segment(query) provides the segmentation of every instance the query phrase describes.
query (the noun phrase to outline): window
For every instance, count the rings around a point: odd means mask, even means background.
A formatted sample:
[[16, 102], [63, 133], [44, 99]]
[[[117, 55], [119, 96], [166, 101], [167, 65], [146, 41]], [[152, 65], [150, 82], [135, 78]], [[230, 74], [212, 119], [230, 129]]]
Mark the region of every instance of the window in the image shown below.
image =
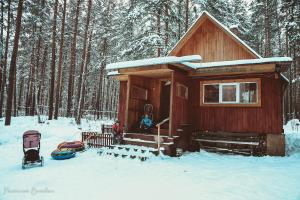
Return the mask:
[[200, 92], [200, 96], [201, 100], [200, 105], [204, 106], [207, 105], [213, 105], [236, 106], [261, 106], [260, 97], [260, 78], [255, 79], [242, 79], [230, 80], [208, 81], [201, 81], [200, 84], [201, 88]]
[[257, 99], [257, 83], [240, 83], [240, 102], [243, 103], [256, 103]]
[[188, 87], [185, 86], [185, 85], [177, 83], [176, 85], [177, 95], [179, 97], [186, 99], [188, 99]]
[[131, 95], [132, 98], [137, 99], [143, 100], [147, 100], [148, 96], [148, 92], [147, 89], [142, 88], [137, 86], [132, 86]]
[[204, 94], [205, 94], [204, 98], [204, 102], [211, 103], [218, 103], [219, 101], [219, 85], [217, 84], [213, 85], [204, 85], [204, 90], [205, 90]]

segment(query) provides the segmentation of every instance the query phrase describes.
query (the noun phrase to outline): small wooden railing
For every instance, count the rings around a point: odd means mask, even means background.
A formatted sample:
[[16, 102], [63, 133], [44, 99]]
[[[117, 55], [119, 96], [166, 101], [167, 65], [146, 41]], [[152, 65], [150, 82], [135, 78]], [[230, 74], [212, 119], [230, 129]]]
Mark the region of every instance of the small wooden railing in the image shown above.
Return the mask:
[[161, 125], [162, 125], [170, 120], [168, 119], [170, 118], [167, 118], [165, 119], [156, 125], [157, 129], [158, 127], [157, 143], [158, 154], [160, 154], [160, 137]]
[[85, 143], [86, 146], [91, 147], [97, 148], [101, 147], [105, 147], [112, 146], [113, 144], [113, 135], [109, 133], [90, 132], [89, 132], [82, 132], [82, 142]]

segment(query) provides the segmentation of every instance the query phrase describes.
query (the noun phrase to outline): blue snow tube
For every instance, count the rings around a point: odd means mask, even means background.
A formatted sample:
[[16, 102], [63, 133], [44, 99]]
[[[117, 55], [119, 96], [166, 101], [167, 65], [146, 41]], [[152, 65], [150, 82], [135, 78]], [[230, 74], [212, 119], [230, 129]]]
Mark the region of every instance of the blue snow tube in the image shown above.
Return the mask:
[[53, 159], [58, 160], [62, 160], [69, 159], [75, 157], [75, 154], [77, 154], [73, 151], [67, 150], [64, 151], [56, 150], [52, 152], [51, 155]]

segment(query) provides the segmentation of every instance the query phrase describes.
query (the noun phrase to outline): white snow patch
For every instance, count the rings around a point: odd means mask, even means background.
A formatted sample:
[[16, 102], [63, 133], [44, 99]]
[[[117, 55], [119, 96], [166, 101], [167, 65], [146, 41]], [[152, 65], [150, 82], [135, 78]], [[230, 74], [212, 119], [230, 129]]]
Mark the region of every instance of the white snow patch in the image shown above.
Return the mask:
[[184, 62], [185, 65], [195, 69], [205, 68], [214, 67], [221, 67], [238, 65], [257, 64], [269, 63], [280, 62], [291, 62], [292, 60], [292, 58], [288, 57], [273, 57], [271, 58], [250, 59], [239, 60], [227, 61], [210, 62], [202, 63], [196, 63]]
[[[179, 200], [185, 199], [234, 200], [248, 200], [299, 199], [300, 177], [300, 152], [287, 157], [251, 157], [220, 155], [205, 152], [185, 153], [181, 158], [159, 157], [152, 157], [143, 163], [137, 159], [123, 158], [111, 156], [99, 156], [96, 149], [91, 149], [77, 154], [75, 158], [68, 160], [52, 160], [50, 154], [61, 141], [80, 139], [80, 132], [72, 119], [62, 118], [41, 125], [37, 123], [36, 117], [19, 117], [12, 119], [12, 125], [8, 127], [4, 126], [4, 121], [0, 121], [0, 199], [9, 200], [27, 199], [60, 200], [68, 199], [79, 200], [85, 199], [134, 200], [166, 199]], [[41, 154], [45, 160], [45, 166], [21, 170], [21, 163], [23, 155], [22, 146], [22, 136], [23, 132], [30, 129], [37, 129], [42, 133], [41, 146]], [[83, 120], [82, 130], [99, 130], [101, 123], [113, 123], [109, 121], [89, 121]], [[299, 134], [292, 130], [288, 123], [284, 130]]]
[[286, 152], [288, 155], [296, 153], [300, 153], [300, 123], [299, 119], [292, 119], [294, 120], [290, 120], [284, 127], [284, 129], [286, 144]]
[[117, 71], [111, 71], [107, 73], [107, 76], [115, 76], [121, 74]]

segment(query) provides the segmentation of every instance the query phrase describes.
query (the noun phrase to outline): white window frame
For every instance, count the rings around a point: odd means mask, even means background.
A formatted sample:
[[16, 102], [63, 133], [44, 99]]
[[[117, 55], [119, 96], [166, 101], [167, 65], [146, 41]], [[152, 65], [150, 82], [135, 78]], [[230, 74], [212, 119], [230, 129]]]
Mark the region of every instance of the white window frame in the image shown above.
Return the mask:
[[[220, 83], [219, 86], [219, 103], [228, 104], [235, 104], [239, 103], [239, 96], [240, 92], [239, 83]], [[235, 86], [236, 88], [236, 101], [223, 101], [223, 86]]]
[[[203, 93], [202, 98], [202, 102], [204, 105], [215, 104], [234, 104], [247, 105], [251, 105], [251, 104], [255, 105], [259, 103], [259, 86], [258, 82], [254, 81], [242, 81], [238, 82], [231, 82], [221, 83], [223, 82], [217, 83], [219, 82], [203, 84], [203, 89], [202, 87]], [[256, 85], [256, 101], [254, 102], [240, 102], [240, 84], [244, 84], [245, 83], [255, 83]], [[219, 87], [219, 102], [205, 102], [205, 86], [207, 85], [218, 85]], [[227, 86], [225, 85], [236, 86], [236, 101], [223, 101], [223, 86]]]

